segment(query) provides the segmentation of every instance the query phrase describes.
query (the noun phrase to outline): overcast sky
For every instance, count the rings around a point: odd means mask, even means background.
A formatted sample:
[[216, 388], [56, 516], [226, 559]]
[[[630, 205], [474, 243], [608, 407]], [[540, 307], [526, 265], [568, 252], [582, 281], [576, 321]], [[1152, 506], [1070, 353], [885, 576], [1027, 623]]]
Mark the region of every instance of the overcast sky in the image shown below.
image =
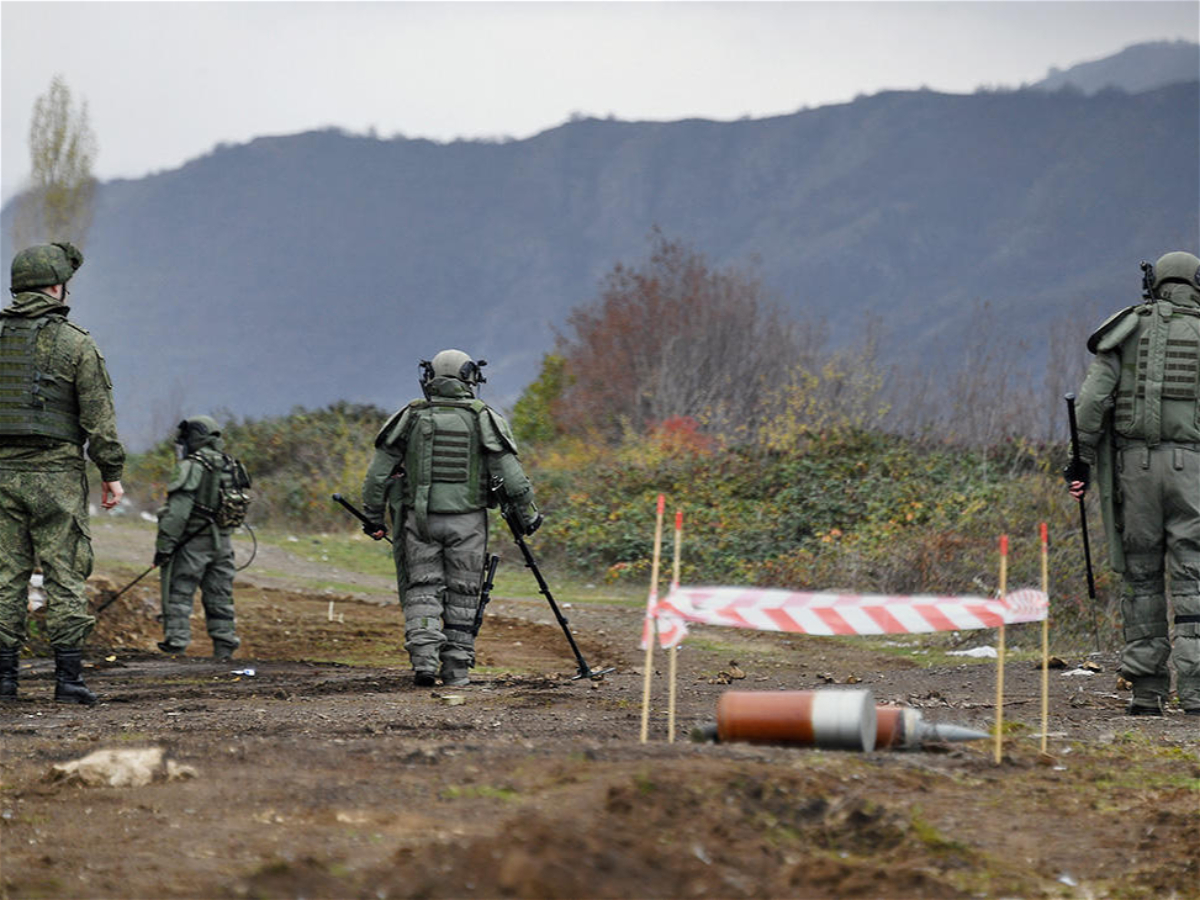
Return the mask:
[[57, 72], [77, 97], [85, 99], [100, 149], [95, 168], [101, 178], [134, 177], [180, 165], [219, 144], [324, 127], [442, 140], [505, 136], [523, 138], [562, 123], [575, 113], [632, 120], [759, 117], [853, 99], [857, 94], [924, 86], [952, 93], [1038, 81], [1049, 70], [1109, 55], [1132, 43], [1165, 39], [1200, 40], [1200, 2], [1148, 2], [1006, 0], [1002, 2], [426, 2], [42, 2], [7, 0], [1, 4], [0, 187], [6, 200], [29, 175], [27, 136], [32, 105]]

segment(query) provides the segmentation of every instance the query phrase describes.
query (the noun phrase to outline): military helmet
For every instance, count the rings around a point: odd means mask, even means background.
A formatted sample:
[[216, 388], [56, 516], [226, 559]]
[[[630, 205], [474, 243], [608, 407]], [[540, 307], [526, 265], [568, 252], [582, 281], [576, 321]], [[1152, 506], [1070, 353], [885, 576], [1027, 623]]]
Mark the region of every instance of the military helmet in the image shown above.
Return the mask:
[[1183, 251], [1173, 251], [1162, 256], [1153, 264], [1152, 273], [1152, 288], [1157, 289], [1160, 285], [1171, 282], [1187, 284], [1195, 288], [1200, 288], [1200, 258], [1190, 253]]
[[217, 436], [221, 434], [220, 427], [214, 419], [205, 415], [197, 415], [179, 422], [175, 443], [188, 447], [194, 447], [205, 438], [211, 436]]
[[468, 385], [475, 385], [487, 382], [480, 369], [487, 364], [485, 360], [472, 360], [470, 356], [461, 350], [453, 349], [441, 350], [431, 361], [421, 361], [422, 376], [421, 381], [423, 385], [435, 377], [449, 377], [457, 379]]
[[66, 283], [83, 264], [83, 253], [71, 243], [61, 242], [33, 246], [20, 251], [13, 258], [11, 268], [11, 291], [22, 291]]

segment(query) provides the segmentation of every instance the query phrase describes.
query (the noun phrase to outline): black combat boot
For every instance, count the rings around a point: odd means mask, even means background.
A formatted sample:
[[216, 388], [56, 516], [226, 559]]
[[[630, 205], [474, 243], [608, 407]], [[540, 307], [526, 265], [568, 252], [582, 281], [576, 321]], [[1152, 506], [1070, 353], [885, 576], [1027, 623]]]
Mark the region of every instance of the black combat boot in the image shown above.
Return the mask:
[[1136, 702], [1129, 705], [1125, 713], [1130, 716], [1151, 716], [1160, 717], [1164, 715], [1162, 708], [1158, 705], [1153, 706], [1140, 704]]
[[82, 679], [82, 649], [63, 649], [55, 648], [56, 677], [55, 702], [93, 705], [98, 698], [86, 687]]
[[0, 698], [7, 697], [16, 697], [18, 692], [18, 673], [19, 651], [16, 647], [11, 649], [0, 649]]
[[1164, 716], [1163, 710], [1170, 681], [1166, 677], [1158, 676], [1139, 676], [1130, 679], [1132, 686], [1132, 699], [1126, 714], [1132, 716]]

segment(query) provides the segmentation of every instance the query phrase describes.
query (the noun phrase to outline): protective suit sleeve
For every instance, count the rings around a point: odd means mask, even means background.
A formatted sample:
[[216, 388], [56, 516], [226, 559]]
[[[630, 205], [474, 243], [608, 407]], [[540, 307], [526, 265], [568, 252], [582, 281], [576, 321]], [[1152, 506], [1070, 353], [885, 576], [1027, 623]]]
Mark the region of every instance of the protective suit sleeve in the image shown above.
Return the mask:
[[487, 453], [486, 461], [490, 483], [499, 485], [497, 499], [501, 505], [510, 507], [516, 514], [523, 526], [529, 526], [538, 518], [538, 512], [534, 499], [534, 491], [531, 483], [513, 452]]
[[183, 534], [194, 507], [195, 493], [203, 479], [204, 469], [199, 463], [189, 459], [184, 459], [177, 466], [168, 487], [168, 494], [165, 511], [159, 520], [156, 544], [156, 552], [172, 553]]
[[393, 414], [381, 428], [376, 436], [374, 444], [376, 448], [388, 445], [402, 445], [411, 420], [411, 412], [413, 405], [416, 401], [412, 403]]
[[498, 413], [489, 407], [482, 410], [479, 416], [480, 440], [486, 450], [492, 453], [510, 453], [515, 455], [519, 452], [515, 438], [506, 420]]
[[363, 513], [374, 522], [384, 523], [385, 501], [385, 493], [389, 477], [402, 465], [404, 457], [404, 448], [384, 443], [377, 446], [363, 482], [362, 493]]
[[1120, 379], [1120, 358], [1117, 352], [1103, 352], [1098, 354], [1089, 367], [1079, 394], [1076, 406], [1077, 422], [1079, 433], [1081, 459], [1091, 465], [1096, 463], [1096, 450], [1105, 429], [1105, 420], [1115, 403], [1115, 395]]

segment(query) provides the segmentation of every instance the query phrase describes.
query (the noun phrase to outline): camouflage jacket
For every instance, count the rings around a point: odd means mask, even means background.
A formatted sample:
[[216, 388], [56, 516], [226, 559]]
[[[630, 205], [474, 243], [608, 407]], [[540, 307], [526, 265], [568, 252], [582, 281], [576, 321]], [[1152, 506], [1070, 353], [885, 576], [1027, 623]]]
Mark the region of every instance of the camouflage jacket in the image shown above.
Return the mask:
[[[117, 481], [122, 477], [125, 451], [118, 437], [111, 382], [103, 357], [88, 331], [67, 320], [66, 327], [56, 329], [57, 334], [41, 333], [37, 342], [38, 364], [43, 371], [74, 386], [79, 408], [79, 424], [87, 439], [87, 455], [97, 466], [104, 481]], [[15, 470], [41, 470], [83, 467], [83, 448], [67, 441], [35, 436], [10, 436], [0, 436], [0, 468]], [[59, 300], [37, 291], [18, 293], [9, 307], [0, 311], [0, 316], [34, 318], [50, 314], [67, 316], [70, 309]]]

